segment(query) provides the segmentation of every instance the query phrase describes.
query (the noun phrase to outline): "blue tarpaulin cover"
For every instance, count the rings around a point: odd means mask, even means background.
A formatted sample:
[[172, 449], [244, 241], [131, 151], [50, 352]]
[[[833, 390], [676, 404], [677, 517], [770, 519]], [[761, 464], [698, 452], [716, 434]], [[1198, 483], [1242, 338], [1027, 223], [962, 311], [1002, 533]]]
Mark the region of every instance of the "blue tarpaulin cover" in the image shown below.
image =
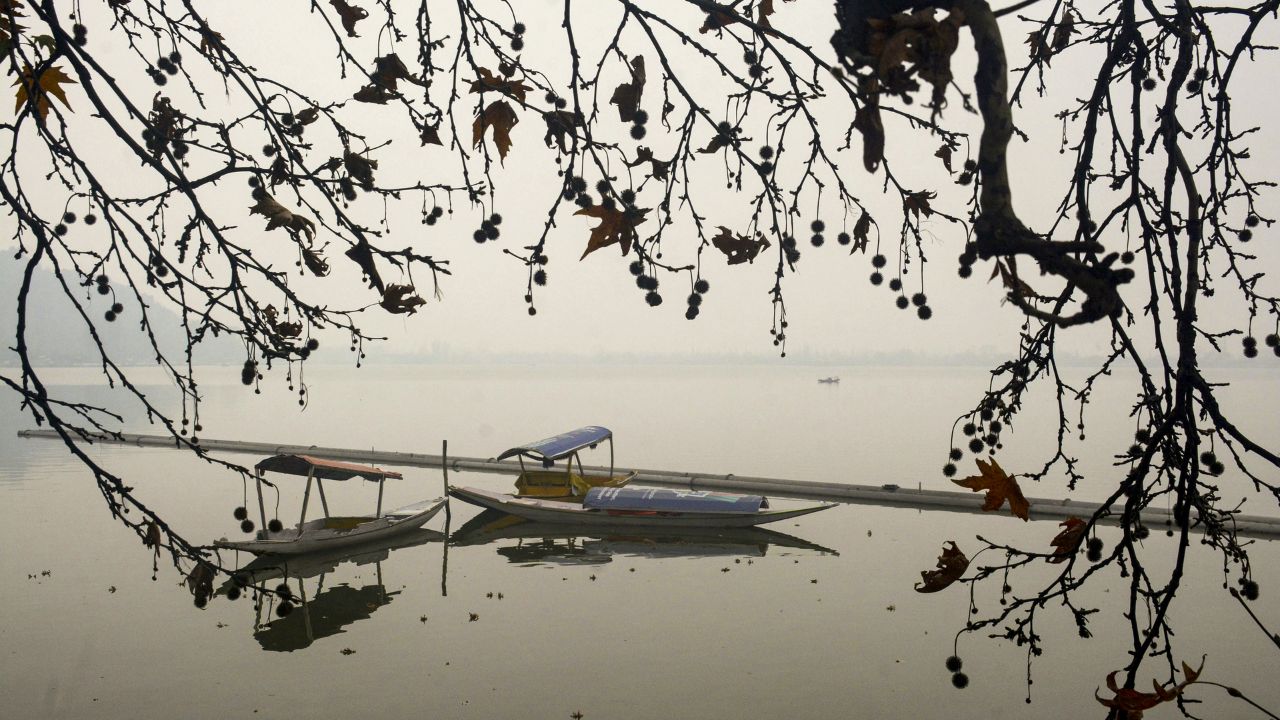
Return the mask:
[[591, 509], [668, 512], [727, 513], [753, 513], [768, 507], [767, 500], [760, 495], [739, 495], [704, 491], [660, 488], [605, 488], [595, 487], [588, 492], [584, 500], [584, 507]]
[[611, 438], [611, 430], [598, 426], [586, 426], [552, 437], [512, 448], [499, 455], [497, 459], [500, 460], [519, 455], [543, 461], [554, 461], [570, 455], [583, 448], [594, 445], [603, 440]]

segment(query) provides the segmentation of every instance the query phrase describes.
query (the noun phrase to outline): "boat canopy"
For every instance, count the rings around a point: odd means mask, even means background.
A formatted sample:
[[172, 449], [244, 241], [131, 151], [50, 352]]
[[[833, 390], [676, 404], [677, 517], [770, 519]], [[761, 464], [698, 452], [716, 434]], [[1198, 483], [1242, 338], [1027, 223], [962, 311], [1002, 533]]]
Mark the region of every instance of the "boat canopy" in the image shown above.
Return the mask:
[[256, 464], [255, 469], [260, 473], [270, 471], [302, 476], [311, 476], [316, 478], [343, 481], [358, 477], [374, 481], [380, 481], [386, 479], [402, 479], [401, 473], [381, 469], [373, 466], [356, 464], [324, 459], [305, 455], [283, 454], [267, 458]]
[[756, 513], [762, 508], [769, 508], [766, 498], [758, 495], [738, 495], [706, 491], [658, 488], [632, 488], [628, 487], [610, 488], [597, 487], [588, 491], [583, 503], [584, 508], [611, 511], [652, 512], [733, 513]]
[[516, 456], [526, 457], [541, 461], [544, 466], [549, 466], [555, 461], [572, 455], [583, 448], [591, 447], [604, 440], [611, 440], [613, 434], [609, 429], [598, 426], [586, 426], [556, 436], [508, 449], [496, 458], [501, 460]]

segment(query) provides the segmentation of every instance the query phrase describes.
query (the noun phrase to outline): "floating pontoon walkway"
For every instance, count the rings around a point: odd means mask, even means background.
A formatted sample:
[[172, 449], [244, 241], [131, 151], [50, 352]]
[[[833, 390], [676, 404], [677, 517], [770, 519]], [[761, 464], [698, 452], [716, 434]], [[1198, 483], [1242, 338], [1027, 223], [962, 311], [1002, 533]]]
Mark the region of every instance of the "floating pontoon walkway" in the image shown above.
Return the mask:
[[[978, 493], [905, 488], [894, 485], [872, 486], [761, 477], [659, 470], [636, 469], [635, 483], [770, 494], [847, 503], [971, 513], [982, 513], [983, 494]], [[201, 439], [198, 446], [207, 451], [260, 455], [297, 454], [374, 464], [431, 468], [443, 467], [442, 455], [209, 439]], [[1100, 507], [1097, 503], [1029, 497], [1031, 520], [1059, 520], [1070, 516], [1089, 517]], [[449, 470], [505, 474], [517, 474], [522, 470], [517, 462], [451, 456], [448, 460]], [[1271, 539], [1280, 537], [1280, 518], [1251, 515], [1235, 515], [1235, 525], [1239, 535]], [[179, 444], [170, 436], [122, 433], [117, 435], [92, 434], [90, 441], [144, 447], [179, 448]], [[1149, 507], [1142, 514], [1149, 528], [1157, 529], [1172, 522], [1172, 513], [1166, 509]], [[21, 430], [17, 436], [25, 438], [60, 439], [53, 430]], [[584, 471], [606, 473], [610, 468], [586, 466]], [[616, 472], [631, 472], [626, 468], [615, 468]], [[1116, 522], [1113, 517], [1103, 522]]]

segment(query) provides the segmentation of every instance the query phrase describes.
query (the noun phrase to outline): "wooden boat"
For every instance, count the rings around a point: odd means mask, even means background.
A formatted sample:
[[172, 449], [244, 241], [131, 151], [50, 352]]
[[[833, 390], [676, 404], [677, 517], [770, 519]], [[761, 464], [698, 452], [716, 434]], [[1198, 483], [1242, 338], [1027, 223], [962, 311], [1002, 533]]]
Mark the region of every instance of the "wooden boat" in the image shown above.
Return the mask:
[[661, 527], [615, 528], [531, 522], [515, 516], [493, 510], [485, 510], [469, 520], [449, 537], [450, 546], [496, 545], [498, 553], [513, 563], [600, 564], [611, 562], [616, 557], [657, 558], [765, 557], [771, 549], [783, 555], [815, 553], [821, 555], [839, 556], [839, 552], [794, 536], [758, 527], [730, 528], [700, 527], [679, 528]]
[[[521, 472], [516, 481], [516, 495], [521, 497], [544, 498], [579, 501], [594, 487], [621, 487], [632, 480], [636, 474], [614, 475], [613, 470], [613, 444], [612, 433], [609, 429], [598, 426], [586, 426], [555, 436], [509, 449], [498, 456], [497, 461], [515, 457], [520, 461]], [[608, 442], [610, 454], [610, 469], [607, 475], [592, 475], [584, 472], [580, 454], [582, 450], [597, 447], [600, 442]], [[525, 458], [538, 461], [541, 468], [531, 470], [525, 466]], [[559, 460], [567, 460], [564, 471], [551, 469]], [[579, 471], [572, 472], [575, 460]]]
[[823, 378], [818, 379], [818, 383], [823, 384], [837, 384], [840, 382], [840, 378], [835, 376]]
[[[262, 525], [252, 540], [233, 541], [223, 538], [214, 542], [215, 547], [261, 554], [297, 555], [380, 541], [422, 526], [443, 508], [446, 500], [442, 498], [420, 502], [386, 512], [381, 509], [385, 479], [401, 479], [400, 473], [369, 466], [335, 461], [304, 455], [278, 455], [261, 460], [255, 467], [257, 492]], [[296, 527], [271, 530], [267, 524], [262, 491], [263, 475], [269, 471], [307, 477], [299, 523]], [[323, 480], [346, 481], [357, 477], [378, 482], [377, 510], [371, 515], [331, 516], [323, 488]], [[317, 489], [324, 513], [323, 517], [308, 521], [306, 517], [313, 481]]]
[[513, 515], [536, 522], [611, 527], [657, 527], [670, 528], [749, 527], [798, 517], [832, 507], [828, 504], [785, 510], [770, 509], [766, 497], [751, 495], [735, 495], [705, 491], [661, 488], [599, 487], [590, 489], [580, 502], [520, 496], [474, 488], [450, 487], [449, 494], [462, 501]]

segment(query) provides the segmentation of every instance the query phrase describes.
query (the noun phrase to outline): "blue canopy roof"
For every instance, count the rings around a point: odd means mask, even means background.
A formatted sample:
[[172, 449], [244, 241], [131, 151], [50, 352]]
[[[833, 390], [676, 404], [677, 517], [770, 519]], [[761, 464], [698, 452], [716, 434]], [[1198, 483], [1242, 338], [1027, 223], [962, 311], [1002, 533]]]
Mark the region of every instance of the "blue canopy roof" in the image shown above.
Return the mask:
[[594, 487], [589, 490], [584, 500], [584, 507], [591, 509], [661, 512], [734, 513], [754, 513], [769, 506], [767, 500], [760, 495], [739, 495], [697, 490], [623, 487], [611, 488]]
[[548, 465], [556, 460], [566, 457], [585, 447], [593, 446], [603, 440], [610, 439], [612, 434], [609, 429], [598, 426], [586, 426], [552, 437], [512, 448], [499, 455], [497, 459], [501, 460], [519, 455], [539, 460]]

